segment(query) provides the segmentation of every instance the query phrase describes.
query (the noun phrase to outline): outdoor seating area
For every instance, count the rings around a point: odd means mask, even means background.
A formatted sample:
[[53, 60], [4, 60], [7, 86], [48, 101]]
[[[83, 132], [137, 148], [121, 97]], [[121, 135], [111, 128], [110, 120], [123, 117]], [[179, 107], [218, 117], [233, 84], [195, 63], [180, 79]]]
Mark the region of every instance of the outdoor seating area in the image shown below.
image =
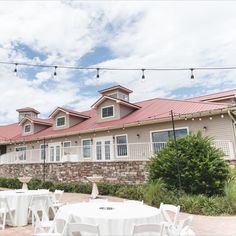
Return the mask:
[[85, 201], [80, 200], [65, 204], [62, 200], [64, 192], [56, 189], [53, 193], [46, 189], [31, 190], [21, 189], [16, 190], [6, 190], [0, 192], [1, 208], [2, 232], [6, 231], [6, 236], [9, 229], [21, 227], [27, 227], [31, 225], [33, 229], [31, 233], [25, 235], [44, 236], [73, 236], [78, 232], [82, 235], [98, 235], [102, 236], [111, 235], [152, 235], [152, 233], [162, 235], [195, 235], [191, 228], [191, 220], [187, 217], [182, 221], [179, 220], [180, 207], [171, 205], [161, 204], [160, 208], [151, 207], [140, 201], [135, 201], [119, 199], [114, 201], [103, 198], [89, 198]]

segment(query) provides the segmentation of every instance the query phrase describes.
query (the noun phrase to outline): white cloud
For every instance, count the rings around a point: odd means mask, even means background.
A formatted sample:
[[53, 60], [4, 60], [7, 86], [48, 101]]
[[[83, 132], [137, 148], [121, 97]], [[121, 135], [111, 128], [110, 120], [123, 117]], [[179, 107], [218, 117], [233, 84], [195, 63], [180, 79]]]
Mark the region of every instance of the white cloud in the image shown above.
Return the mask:
[[[0, 2], [0, 61], [22, 61], [30, 63], [61, 64], [76, 65], [79, 59], [98, 46], [107, 46], [116, 57], [98, 65], [110, 67], [190, 67], [203, 66], [234, 65], [236, 54], [236, 33], [234, 29], [236, 24], [236, 2], [198, 2], [126, 1], [117, 2], [99, 1], [84, 2], [74, 1], [27, 1], [23, 2], [7, 1]], [[16, 121], [15, 109], [26, 106], [33, 106], [44, 114], [48, 114], [57, 106], [68, 105], [80, 110], [89, 108], [96, 98], [97, 94], [86, 94], [86, 86], [105, 85], [112, 82], [121, 84], [134, 90], [132, 97], [135, 101], [150, 98], [168, 96], [174, 97], [173, 91], [186, 86], [191, 92], [191, 87], [199, 87], [199, 92], [215, 91], [224, 87], [235, 86], [236, 71], [221, 72], [206, 71], [194, 71], [196, 80], [190, 80], [190, 72], [145, 72], [146, 80], [142, 84], [141, 77], [141, 71], [131, 72], [100, 72], [100, 81], [95, 84], [90, 73], [77, 74], [73, 71], [59, 69], [57, 81], [50, 80], [54, 69], [43, 69], [30, 73], [23, 68], [19, 70], [20, 78], [14, 77], [11, 66], [0, 66], [0, 77], [1, 95], [0, 108], [3, 113], [0, 117], [0, 123]], [[32, 58], [25, 52], [20, 50], [16, 45], [25, 45], [39, 55]]]

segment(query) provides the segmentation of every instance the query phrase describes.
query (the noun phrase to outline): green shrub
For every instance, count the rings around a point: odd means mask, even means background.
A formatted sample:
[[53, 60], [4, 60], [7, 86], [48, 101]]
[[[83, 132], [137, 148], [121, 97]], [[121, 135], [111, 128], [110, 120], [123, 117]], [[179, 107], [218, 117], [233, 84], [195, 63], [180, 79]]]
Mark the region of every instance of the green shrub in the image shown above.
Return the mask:
[[99, 183], [97, 184], [99, 191], [99, 193], [102, 195], [106, 195], [115, 196], [116, 192], [122, 187], [125, 185], [119, 184], [103, 183]]
[[[189, 135], [177, 139], [178, 148], [179, 166], [182, 188], [186, 193], [195, 194], [204, 194], [211, 195], [223, 193], [225, 183], [229, 175], [229, 166], [222, 158], [224, 155], [222, 151], [212, 146], [212, 139], [208, 137], [203, 137], [200, 132], [197, 134], [190, 133]], [[176, 154], [176, 149], [173, 140], [170, 140], [165, 148], [155, 154], [151, 159], [149, 166], [149, 177], [152, 182], [160, 178], [166, 183], [168, 188], [174, 189], [178, 188], [178, 178]]]
[[42, 188], [42, 181], [40, 179], [32, 178], [28, 184], [28, 188], [31, 190], [39, 189]]
[[137, 200], [143, 200], [144, 196], [144, 185], [125, 185], [123, 186], [122, 186], [116, 191], [115, 196], [128, 199]]
[[44, 181], [46, 182], [42, 182], [41, 188], [45, 189], [49, 189], [50, 191], [54, 191], [55, 190], [54, 183], [51, 181]]
[[158, 180], [149, 184], [145, 186], [144, 191], [144, 199], [145, 203], [158, 207], [160, 207], [159, 206], [161, 202], [166, 203], [166, 204], [171, 202], [172, 195], [168, 194], [167, 195], [167, 190], [164, 183], [161, 179]]
[[236, 213], [236, 186], [235, 181], [230, 181], [232, 182], [228, 182], [225, 186], [224, 190], [225, 194], [225, 199], [228, 206], [231, 210], [232, 212]]

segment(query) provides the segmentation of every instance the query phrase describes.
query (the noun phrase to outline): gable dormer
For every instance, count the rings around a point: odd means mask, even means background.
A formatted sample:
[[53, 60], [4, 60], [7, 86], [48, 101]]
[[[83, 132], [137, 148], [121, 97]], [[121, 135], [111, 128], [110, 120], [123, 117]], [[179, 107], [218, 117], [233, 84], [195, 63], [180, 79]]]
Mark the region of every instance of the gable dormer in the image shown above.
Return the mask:
[[113, 86], [99, 91], [99, 93], [103, 96], [108, 96], [112, 97], [129, 102], [129, 94], [133, 92], [133, 91], [126, 88], [120, 85], [115, 85], [117, 86]]
[[29, 107], [24, 107], [26, 108], [21, 108], [16, 110], [18, 113], [18, 121], [20, 122], [23, 118], [27, 116], [27, 117], [36, 118], [39, 116], [37, 115], [41, 113], [33, 108]]
[[[97, 122], [101, 122], [115, 120], [120, 119], [129, 114], [135, 110], [139, 109], [140, 107], [132, 103], [128, 102], [129, 98], [129, 93], [133, 92], [132, 91], [119, 85], [118, 86], [114, 86], [110, 88], [99, 91], [102, 95], [102, 97], [95, 102], [92, 106], [92, 108], [95, 108], [97, 112]], [[121, 94], [126, 95], [126, 99], [122, 99], [116, 97], [121, 96]]]
[[22, 134], [23, 135], [29, 135], [34, 134], [43, 130], [51, 126], [52, 126], [52, 122], [48, 119], [31, 118], [31, 117], [26, 116], [20, 121], [19, 125], [21, 126]]
[[59, 107], [55, 109], [50, 116], [53, 120], [53, 128], [54, 130], [68, 128], [80, 123], [89, 118], [91, 118], [90, 117], [81, 113], [65, 108]]

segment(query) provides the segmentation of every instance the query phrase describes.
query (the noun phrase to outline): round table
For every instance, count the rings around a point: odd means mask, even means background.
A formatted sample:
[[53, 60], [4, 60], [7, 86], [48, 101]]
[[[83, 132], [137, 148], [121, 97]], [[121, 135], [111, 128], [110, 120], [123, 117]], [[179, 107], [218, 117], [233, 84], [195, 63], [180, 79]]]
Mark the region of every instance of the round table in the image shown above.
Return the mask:
[[15, 209], [15, 213], [13, 215], [13, 226], [24, 226], [28, 224], [28, 210], [30, 203], [32, 197], [36, 195], [49, 195], [49, 191], [47, 190], [27, 190], [21, 189], [19, 190], [0, 191], [0, 197], [6, 197], [6, 198], [8, 202], [9, 208]]
[[[140, 224], [157, 223], [161, 222], [161, 217], [159, 209], [145, 205], [140, 203], [118, 202], [98, 202], [85, 202], [74, 204], [66, 205], [61, 207], [58, 211], [56, 215], [56, 219], [64, 219], [67, 223], [72, 216], [72, 222], [83, 223], [91, 224], [99, 226], [100, 234], [102, 236], [127, 236], [132, 235], [133, 227], [136, 224]], [[64, 233], [67, 235], [67, 232]]]

